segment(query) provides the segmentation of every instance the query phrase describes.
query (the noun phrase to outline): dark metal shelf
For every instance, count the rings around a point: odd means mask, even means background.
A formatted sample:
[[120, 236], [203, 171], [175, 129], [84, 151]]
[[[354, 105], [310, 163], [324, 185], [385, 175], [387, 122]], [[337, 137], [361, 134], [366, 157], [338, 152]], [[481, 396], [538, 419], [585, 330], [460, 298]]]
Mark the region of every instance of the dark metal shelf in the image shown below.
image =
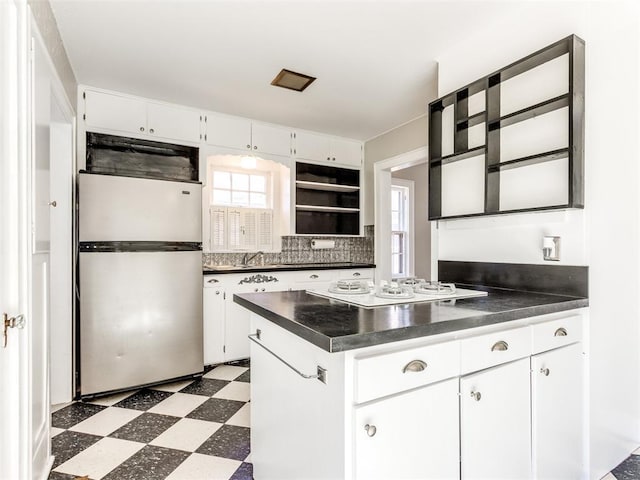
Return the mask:
[[564, 148], [528, 156], [511, 160], [488, 166], [489, 173], [529, 166], [568, 157], [569, 153], [568, 148]]
[[479, 146], [455, 154], [449, 155], [439, 158], [432, 159], [431, 163], [444, 165], [452, 163], [469, 158], [484, 154], [486, 150], [484, 146]]
[[543, 114], [569, 106], [569, 94], [563, 94], [563, 95], [556, 97], [518, 111], [511, 113], [500, 118], [500, 119], [489, 121], [488, 128], [491, 131], [509, 126], [519, 122], [531, 119]]

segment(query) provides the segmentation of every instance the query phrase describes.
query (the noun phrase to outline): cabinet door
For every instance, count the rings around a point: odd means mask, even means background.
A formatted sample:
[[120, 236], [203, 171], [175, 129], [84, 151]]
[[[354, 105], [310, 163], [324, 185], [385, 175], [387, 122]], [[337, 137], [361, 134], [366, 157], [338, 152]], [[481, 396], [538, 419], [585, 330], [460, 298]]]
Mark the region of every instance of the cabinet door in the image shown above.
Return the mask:
[[213, 114], [207, 114], [206, 131], [206, 140], [208, 144], [221, 146], [249, 151], [251, 150], [251, 121], [245, 118]]
[[294, 155], [296, 158], [314, 161], [320, 161], [324, 162], [331, 161], [330, 154], [330, 137], [324, 135], [307, 132], [295, 132], [295, 138]]
[[147, 107], [147, 119], [148, 133], [155, 136], [170, 140], [176, 140], [197, 143], [200, 141], [200, 122], [201, 114], [193, 110], [168, 105], [149, 103]]
[[545, 479], [577, 479], [582, 477], [583, 461], [583, 386], [582, 349], [580, 343], [532, 356], [532, 417], [533, 439], [533, 468], [534, 478]]
[[207, 365], [220, 363], [224, 361], [224, 348], [225, 308], [224, 310], [225, 294], [224, 289], [218, 286], [219, 282], [216, 278], [209, 276], [205, 276], [205, 287], [203, 293], [203, 326], [204, 348], [204, 364]]
[[531, 473], [530, 376], [530, 361], [528, 357], [523, 359], [460, 378], [461, 465], [462, 479], [528, 479]]
[[254, 122], [252, 125], [252, 139], [253, 151], [288, 157], [291, 155], [291, 131], [288, 129]]
[[355, 477], [360, 480], [400, 478], [405, 479], [452, 479], [459, 478], [459, 444], [458, 379], [455, 378], [356, 408], [354, 428], [355, 448]]
[[335, 138], [331, 140], [331, 157], [332, 161], [345, 165], [360, 167], [362, 162], [362, 143], [352, 140]]
[[[233, 301], [233, 293], [240, 293], [262, 292], [286, 290], [288, 288], [281, 282], [276, 282], [272, 283], [259, 283], [243, 284], [227, 290], [227, 297], [225, 301], [225, 361], [231, 361], [245, 358], [249, 358], [250, 349], [248, 336], [250, 332], [250, 312], [246, 309]], [[271, 276], [268, 272], [264, 275]]]
[[112, 94], [98, 92], [87, 90], [85, 93], [85, 122], [88, 130], [93, 131], [92, 127], [100, 129], [114, 130], [122, 132], [139, 134], [147, 132], [146, 102], [130, 98]]

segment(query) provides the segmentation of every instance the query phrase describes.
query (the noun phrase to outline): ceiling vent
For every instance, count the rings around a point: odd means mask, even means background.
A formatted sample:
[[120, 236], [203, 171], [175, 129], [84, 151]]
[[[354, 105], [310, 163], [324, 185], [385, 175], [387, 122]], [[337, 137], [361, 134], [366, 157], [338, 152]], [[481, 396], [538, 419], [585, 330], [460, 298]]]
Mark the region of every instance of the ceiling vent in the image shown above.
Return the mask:
[[301, 92], [305, 90], [316, 78], [310, 76], [284, 69], [283, 68], [273, 80], [272, 79], [271, 85]]

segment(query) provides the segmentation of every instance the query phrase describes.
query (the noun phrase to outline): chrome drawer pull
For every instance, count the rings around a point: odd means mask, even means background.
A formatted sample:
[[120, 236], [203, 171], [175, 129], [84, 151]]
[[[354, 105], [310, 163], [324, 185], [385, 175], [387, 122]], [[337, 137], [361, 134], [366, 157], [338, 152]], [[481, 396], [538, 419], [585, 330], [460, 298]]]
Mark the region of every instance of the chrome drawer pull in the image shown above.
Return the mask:
[[319, 278], [319, 276], [315, 274], [311, 274], [309, 278], [311, 279], [315, 279]]
[[559, 336], [567, 336], [567, 331], [566, 329], [561, 327], [562, 328], [559, 328], [555, 331], [554, 336], [558, 337]]
[[219, 280], [215, 279], [210, 279], [206, 282], [211, 283], [219, 283]]
[[373, 437], [376, 433], [377, 432], [377, 428], [373, 425], [366, 424], [364, 427], [366, 432], [369, 437]]
[[508, 343], [504, 341], [498, 341], [492, 346], [491, 351], [504, 351], [508, 350]]
[[413, 360], [403, 367], [402, 371], [403, 373], [412, 372], [419, 372], [424, 371], [427, 367], [427, 363], [421, 360]]

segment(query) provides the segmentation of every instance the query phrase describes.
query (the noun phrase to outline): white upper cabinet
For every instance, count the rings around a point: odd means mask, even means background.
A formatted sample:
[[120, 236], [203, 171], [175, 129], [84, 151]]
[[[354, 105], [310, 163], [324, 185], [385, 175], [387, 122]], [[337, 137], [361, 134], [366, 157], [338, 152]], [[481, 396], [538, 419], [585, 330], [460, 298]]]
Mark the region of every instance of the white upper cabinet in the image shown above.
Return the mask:
[[195, 111], [178, 107], [163, 104], [149, 103], [147, 106], [147, 121], [150, 134], [156, 136], [169, 139], [178, 139], [191, 142], [200, 142], [200, 136], [201, 114]]
[[291, 132], [289, 128], [255, 122], [241, 117], [209, 113], [206, 117], [207, 130], [206, 135], [207, 144], [220, 146], [257, 153], [263, 153], [287, 157], [291, 155]]
[[294, 135], [294, 157], [302, 160], [306, 160], [318, 162], [327, 162], [356, 167], [360, 167], [362, 162], [362, 143], [358, 141], [303, 131], [297, 131]]
[[251, 120], [245, 118], [206, 113], [206, 140], [208, 144], [228, 147], [230, 148], [248, 150], [252, 149], [251, 142]]
[[291, 156], [291, 130], [287, 128], [265, 124], [254, 122], [252, 124], [252, 146], [254, 151], [283, 156]]
[[173, 105], [149, 102], [143, 99], [87, 89], [84, 93], [84, 122], [87, 131], [98, 131], [104, 133], [116, 133], [147, 138], [155, 137], [160, 139], [178, 142], [198, 143], [201, 138], [200, 130], [201, 120], [201, 115], [198, 111]]

